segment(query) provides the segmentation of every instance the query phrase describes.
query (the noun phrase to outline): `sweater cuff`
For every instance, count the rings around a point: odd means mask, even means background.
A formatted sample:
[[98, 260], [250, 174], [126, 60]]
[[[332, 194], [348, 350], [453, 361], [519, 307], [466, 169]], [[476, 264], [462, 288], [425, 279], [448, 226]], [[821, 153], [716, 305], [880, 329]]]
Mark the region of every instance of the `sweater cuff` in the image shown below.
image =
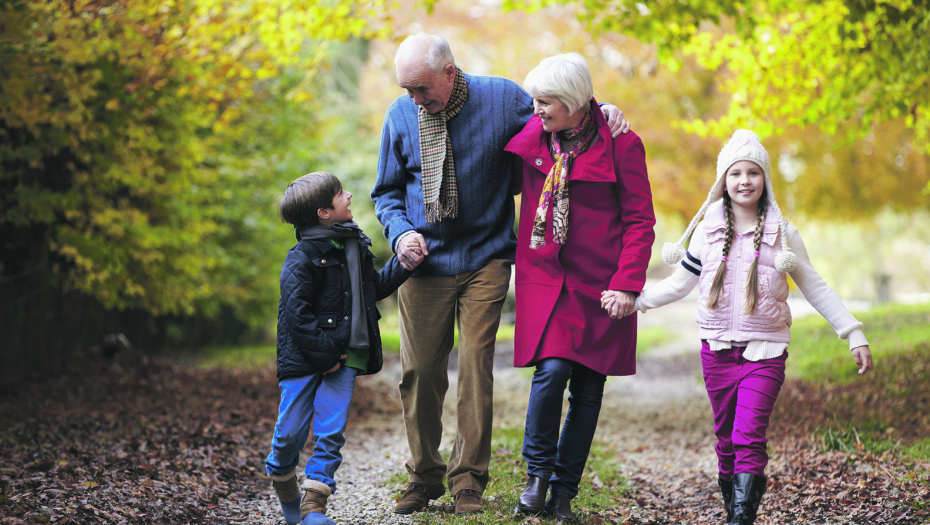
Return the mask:
[[860, 346], [866, 346], [869, 344], [864, 333], [860, 328], [855, 328], [857, 329], [852, 330], [848, 335], [849, 346], [850, 350]]
[[413, 232], [414, 233], [417, 231], [413, 229], [409, 229], [399, 234], [396, 238], [392, 247], [393, 252], [396, 254], [397, 252], [397, 247], [400, 242], [403, 238], [405, 236], [409, 233]]

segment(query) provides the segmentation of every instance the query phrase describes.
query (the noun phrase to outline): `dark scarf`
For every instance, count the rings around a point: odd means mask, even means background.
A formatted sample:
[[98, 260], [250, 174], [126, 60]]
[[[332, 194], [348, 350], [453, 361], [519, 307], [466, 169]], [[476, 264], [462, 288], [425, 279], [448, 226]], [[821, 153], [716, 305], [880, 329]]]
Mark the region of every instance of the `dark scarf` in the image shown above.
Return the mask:
[[298, 232], [302, 240], [344, 239], [344, 246], [350, 278], [352, 304], [349, 348], [369, 348], [368, 325], [362, 286], [362, 272], [359, 251], [359, 239], [361, 235], [361, 230], [353, 220], [341, 223], [336, 223], [329, 227], [318, 225], [301, 227]]
[[[596, 110], [589, 108], [579, 127], [549, 134], [549, 150], [555, 162], [547, 175], [540, 197], [533, 228], [530, 244], [530, 249], [536, 249], [545, 244], [546, 222], [547, 211], [551, 202], [553, 206], [553, 240], [561, 245], [567, 242], [568, 231], [569, 195], [568, 181], [573, 160], [588, 149], [594, 142], [598, 135], [596, 120], [592, 112]], [[569, 142], [578, 141], [569, 152], [562, 151], [561, 141]]]
[[457, 66], [451, 96], [443, 111], [430, 115], [422, 105], [418, 112], [419, 135], [421, 156], [421, 184], [423, 192], [425, 218], [428, 223], [440, 221], [444, 218], [456, 218], [458, 211], [458, 193], [450, 138], [448, 134], [447, 122], [459, 113], [467, 98], [467, 87], [463, 73]]

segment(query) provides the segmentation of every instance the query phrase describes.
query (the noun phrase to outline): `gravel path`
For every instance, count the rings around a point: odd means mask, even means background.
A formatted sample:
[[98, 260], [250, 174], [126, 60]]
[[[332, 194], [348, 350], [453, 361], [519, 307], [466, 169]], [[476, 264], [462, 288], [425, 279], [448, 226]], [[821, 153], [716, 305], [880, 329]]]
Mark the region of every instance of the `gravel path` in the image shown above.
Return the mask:
[[[623, 471], [632, 481], [657, 474], [668, 477], [668, 470], [686, 468], [714, 472], [713, 437], [707, 428], [711, 420], [709, 403], [699, 379], [700, 361], [696, 353], [687, 351], [686, 341], [697, 341], [697, 332], [693, 317], [693, 302], [686, 300], [640, 317], [641, 326], [661, 325], [676, 330], [676, 340], [639, 358], [636, 376], [608, 379], [596, 440], [622, 451]], [[370, 389], [382, 405], [360, 417], [352, 416], [347, 431], [347, 443], [343, 450], [344, 462], [337, 475], [339, 490], [330, 500], [329, 516], [339, 524], [405, 524], [411, 519], [393, 514], [394, 497], [403, 483], [385, 483], [391, 478], [403, 473], [407, 450], [397, 391], [400, 375], [398, 355], [386, 355], [384, 370], [377, 375], [359, 378], [358, 388]], [[495, 360], [495, 425], [499, 427], [520, 427], [524, 424], [531, 376], [531, 370], [512, 368], [512, 344], [498, 344]], [[251, 507], [245, 506], [240, 510], [255, 524], [284, 524], [271, 486], [261, 500]], [[446, 399], [444, 417], [444, 453], [451, 447], [455, 407], [455, 358], [450, 365], [450, 393]]]

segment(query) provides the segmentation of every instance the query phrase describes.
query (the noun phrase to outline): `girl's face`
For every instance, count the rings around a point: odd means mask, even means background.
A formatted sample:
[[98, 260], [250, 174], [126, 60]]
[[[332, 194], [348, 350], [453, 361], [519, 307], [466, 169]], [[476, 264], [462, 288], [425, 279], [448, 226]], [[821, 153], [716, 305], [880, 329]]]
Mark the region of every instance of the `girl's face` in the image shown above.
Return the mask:
[[743, 160], [735, 163], [728, 169], [725, 176], [726, 190], [733, 204], [753, 211], [757, 211], [757, 204], [763, 193], [764, 187], [764, 174], [761, 168], [754, 162]]
[[545, 96], [541, 96], [533, 99], [534, 107], [534, 114], [540, 116], [545, 131], [552, 133], [576, 127], [580, 124], [583, 116], [583, 112], [579, 111], [572, 115], [565, 104], [555, 97]]

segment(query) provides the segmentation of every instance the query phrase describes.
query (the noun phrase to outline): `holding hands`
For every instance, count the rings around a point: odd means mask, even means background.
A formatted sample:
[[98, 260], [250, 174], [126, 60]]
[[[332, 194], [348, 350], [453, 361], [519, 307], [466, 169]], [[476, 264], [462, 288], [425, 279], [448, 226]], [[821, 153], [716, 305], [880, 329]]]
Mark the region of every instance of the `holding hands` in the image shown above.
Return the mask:
[[397, 243], [397, 256], [403, 267], [408, 270], [413, 270], [423, 261], [424, 257], [428, 255], [428, 249], [422, 234], [418, 233], [414, 231], [410, 231], [399, 239]]
[[608, 313], [612, 319], [619, 319], [627, 316], [635, 311], [635, 301], [636, 295], [630, 292], [610, 290], [606, 290], [601, 293], [601, 305]]

